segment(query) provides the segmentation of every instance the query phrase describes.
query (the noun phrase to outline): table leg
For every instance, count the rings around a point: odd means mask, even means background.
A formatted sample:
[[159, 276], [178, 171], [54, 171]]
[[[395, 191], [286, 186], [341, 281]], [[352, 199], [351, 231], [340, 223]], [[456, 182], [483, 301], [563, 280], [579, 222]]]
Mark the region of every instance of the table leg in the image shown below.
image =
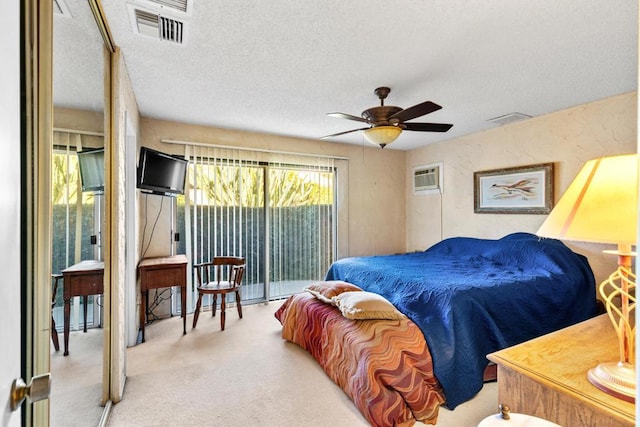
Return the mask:
[[86, 296], [83, 296], [83, 305], [84, 323], [83, 332], [86, 333], [87, 331], [87, 322], [88, 302], [88, 296], [84, 295]]
[[147, 304], [147, 295], [148, 291], [142, 291], [141, 294], [140, 320], [141, 336], [142, 337], [141, 342], [144, 343], [145, 341], [145, 332], [146, 314], [148, 309]]
[[70, 319], [70, 298], [64, 300], [64, 356], [67, 356], [69, 354], [68, 347], [69, 341]]
[[226, 293], [223, 293], [219, 296], [221, 296], [221, 329], [223, 332], [225, 327], [226, 309]]
[[183, 321], [183, 335], [186, 335], [186, 286], [182, 287], [181, 288], [181, 310]]

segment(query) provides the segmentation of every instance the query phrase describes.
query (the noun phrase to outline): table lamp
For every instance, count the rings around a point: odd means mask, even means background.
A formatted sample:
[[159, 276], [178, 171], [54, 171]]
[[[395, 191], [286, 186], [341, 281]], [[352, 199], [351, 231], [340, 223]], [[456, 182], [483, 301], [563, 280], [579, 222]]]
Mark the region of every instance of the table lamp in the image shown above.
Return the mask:
[[616, 332], [619, 345], [619, 360], [600, 364], [589, 371], [587, 377], [591, 383], [606, 393], [634, 403], [636, 378], [635, 369], [635, 281], [636, 277], [632, 271], [632, 246], [636, 244], [638, 213], [638, 154], [598, 158], [587, 162], [570, 185], [537, 232], [538, 236], [577, 241], [617, 244], [617, 250], [603, 252], [618, 255], [618, 269], [599, 285], [599, 291], [610, 319]]

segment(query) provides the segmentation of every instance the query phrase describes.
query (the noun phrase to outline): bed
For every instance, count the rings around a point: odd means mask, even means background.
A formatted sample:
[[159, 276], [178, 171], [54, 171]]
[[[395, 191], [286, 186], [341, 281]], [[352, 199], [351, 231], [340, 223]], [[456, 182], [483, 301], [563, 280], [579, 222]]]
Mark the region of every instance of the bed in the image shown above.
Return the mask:
[[[497, 240], [457, 237], [444, 240], [423, 252], [392, 255], [346, 258], [331, 264], [325, 281], [353, 284], [364, 291], [383, 296], [421, 332], [426, 352], [434, 377], [426, 386], [432, 390], [441, 392], [446, 405], [451, 409], [470, 399], [482, 388], [487, 354], [590, 318], [596, 314], [595, 280], [586, 258], [572, 251], [559, 240], [543, 239], [528, 233], [514, 233]], [[346, 321], [334, 296], [324, 301], [312, 295], [291, 296], [276, 315], [283, 324], [283, 337], [306, 348], [318, 360], [327, 357], [309, 350], [308, 341], [321, 348], [319, 341], [328, 330], [326, 324], [330, 316], [338, 329], [351, 329], [348, 337], [332, 336], [334, 348], [327, 350], [336, 352], [344, 359], [359, 359], [362, 377], [331, 378], [344, 389], [350, 382], [361, 381], [370, 383], [377, 381], [368, 368], [370, 361], [359, 356], [363, 349], [351, 343], [359, 333], [372, 327], [369, 323], [381, 323], [377, 328], [397, 328], [386, 320]], [[303, 321], [296, 317], [291, 323], [287, 312], [301, 301], [313, 301], [312, 307], [307, 307]], [[393, 421], [366, 418], [374, 425], [410, 425], [412, 420], [401, 417]], [[364, 416], [365, 407], [350, 395]], [[413, 419], [428, 422], [421, 414]], [[366, 396], [370, 401], [376, 403], [375, 396]], [[299, 329], [298, 335], [291, 333], [291, 329]], [[378, 408], [376, 413], [383, 413], [386, 409]], [[327, 372], [332, 366], [322, 366]], [[387, 343], [390, 349], [397, 346]]]

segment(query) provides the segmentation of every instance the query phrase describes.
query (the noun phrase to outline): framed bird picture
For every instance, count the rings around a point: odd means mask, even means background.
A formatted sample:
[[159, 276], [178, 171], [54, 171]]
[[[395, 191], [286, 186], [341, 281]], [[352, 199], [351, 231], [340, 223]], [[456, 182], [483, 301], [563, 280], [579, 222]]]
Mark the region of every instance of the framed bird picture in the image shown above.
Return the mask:
[[531, 165], [484, 171], [474, 172], [474, 213], [509, 214], [548, 214], [553, 206], [553, 163]]

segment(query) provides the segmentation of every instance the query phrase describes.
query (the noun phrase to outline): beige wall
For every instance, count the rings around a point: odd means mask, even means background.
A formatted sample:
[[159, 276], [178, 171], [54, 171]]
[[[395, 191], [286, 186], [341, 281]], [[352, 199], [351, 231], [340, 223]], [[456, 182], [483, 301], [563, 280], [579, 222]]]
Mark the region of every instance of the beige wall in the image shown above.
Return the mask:
[[92, 132], [102, 133], [104, 126], [104, 116], [103, 111], [96, 112], [85, 110], [74, 109], [70, 108], [54, 107], [54, 129], [62, 128], [63, 129]]
[[141, 138], [138, 144], [173, 154], [184, 154], [184, 146], [162, 143], [161, 139], [168, 139], [229, 146], [234, 146], [348, 158], [348, 190], [349, 197], [345, 200], [348, 204], [347, 235], [337, 236], [343, 245], [348, 238], [348, 245], [342, 253], [351, 256], [402, 252], [405, 247], [405, 151], [382, 149], [371, 146], [351, 145], [321, 141], [298, 139], [271, 135], [230, 130], [143, 118], [140, 122]]
[[[557, 201], [586, 160], [602, 156], [636, 152], [636, 92], [613, 97], [524, 121], [413, 150], [407, 153], [406, 170], [406, 187], [407, 209], [406, 232], [407, 250], [422, 250], [444, 238], [456, 236], [468, 236], [484, 238], [498, 238], [513, 232], [522, 231], [535, 233], [546, 216], [534, 215], [474, 214], [474, 172], [479, 171], [552, 162], [555, 168], [555, 200]], [[413, 167], [440, 161], [444, 162], [444, 194], [440, 195], [413, 195], [412, 176]], [[615, 269], [616, 257], [601, 255], [601, 250], [614, 247], [566, 242], [573, 249], [588, 256], [598, 282]]]
[[[366, 146], [338, 144], [324, 141], [314, 141], [179, 123], [139, 117], [133, 93], [128, 82], [122, 85], [130, 92], [120, 102], [127, 106], [116, 114], [132, 113], [139, 130], [138, 144], [176, 154], [183, 154], [183, 146], [160, 142], [166, 139], [344, 157], [349, 158], [347, 236], [349, 245], [344, 253], [353, 256], [422, 250], [444, 238], [461, 235], [488, 238], [498, 238], [515, 231], [536, 232], [545, 215], [511, 215], [477, 214], [473, 213], [473, 172], [522, 165], [553, 162], [555, 167], [555, 196], [556, 202], [586, 160], [604, 155], [636, 152], [636, 93], [629, 93], [475, 134], [405, 152]], [[412, 189], [412, 172], [414, 167], [435, 162], [444, 162], [444, 194], [414, 195]], [[615, 260], [600, 254], [604, 246], [567, 242], [574, 250], [588, 256], [598, 280], [602, 280], [615, 265]], [[147, 255], [166, 255], [169, 250], [169, 239], [164, 239], [152, 245]], [[72, 127], [74, 114], [59, 114], [62, 121], [59, 126]], [[159, 197], [151, 196], [148, 208], [152, 216], [158, 211]], [[140, 222], [145, 221], [142, 205], [139, 201]], [[116, 132], [124, 133], [122, 116]]]
[[[86, 132], [92, 133], [103, 134], [104, 124], [104, 115], [102, 111], [97, 112], [85, 110], [57, 107], [54, 107], [53, 122], [54, 120], [54, 130]], [[82, 149], [104, 147], [104, 138], [101, 136], [88, 135], [84, 134], [82, 137]]]

